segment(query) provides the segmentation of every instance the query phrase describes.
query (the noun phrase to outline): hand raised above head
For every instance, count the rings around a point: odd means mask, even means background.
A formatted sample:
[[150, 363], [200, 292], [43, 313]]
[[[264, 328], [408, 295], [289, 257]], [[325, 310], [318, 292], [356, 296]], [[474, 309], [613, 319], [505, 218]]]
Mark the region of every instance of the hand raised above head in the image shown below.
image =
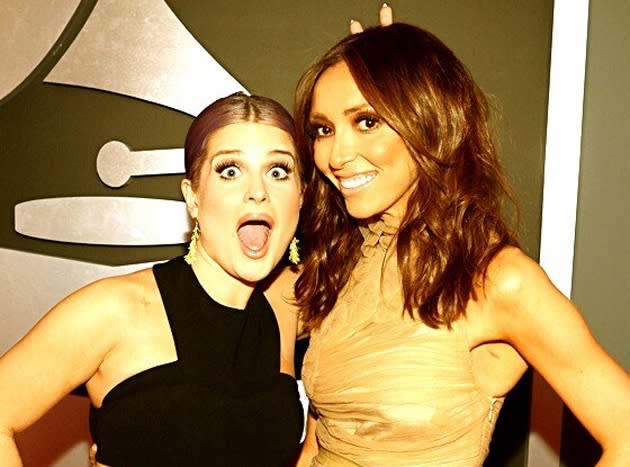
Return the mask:
[[[390, 26], [393, 22], [393, 9], [387, 3], [383, 3], [379, 11], [379, 21], [381, 26]], [[361, 23], [355, 20], [350, 20], [350, 32], [353, 34], [359, 33], [363, 31], [363, 27]]]

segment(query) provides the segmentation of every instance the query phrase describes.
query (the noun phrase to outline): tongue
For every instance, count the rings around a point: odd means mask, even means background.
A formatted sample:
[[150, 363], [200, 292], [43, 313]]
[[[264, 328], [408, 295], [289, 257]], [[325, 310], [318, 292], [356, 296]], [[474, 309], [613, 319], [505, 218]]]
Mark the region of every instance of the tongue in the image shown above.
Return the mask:
[[269, 229], [266, 225], [247, 224], [240, 227], [238, 231], [238, 235], [241, 242], [248, 248], [255, 251], [260, 250], [266, 243], [268, 236]]

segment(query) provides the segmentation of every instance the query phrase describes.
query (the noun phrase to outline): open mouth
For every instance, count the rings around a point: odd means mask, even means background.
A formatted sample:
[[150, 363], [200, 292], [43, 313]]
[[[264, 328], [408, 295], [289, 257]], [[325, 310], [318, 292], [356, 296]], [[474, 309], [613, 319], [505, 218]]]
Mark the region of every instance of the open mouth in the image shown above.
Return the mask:
[[340, 185], [343, 190], [352, 191], [356, 191], [361, 189], [368, 185], [373, 181], [376, 176], [376, 173], [371, 173], [367, 174], [362, 174], [349, 178], [340, 179], [339, 181]]
[[240, 241], [241, 247], [246, 255], [254, 258], [263, 256], [265, 254], [268, 247], [271, 230], [271, 223], [265, 219], [248, 219], [238, 225], [237, 234]]

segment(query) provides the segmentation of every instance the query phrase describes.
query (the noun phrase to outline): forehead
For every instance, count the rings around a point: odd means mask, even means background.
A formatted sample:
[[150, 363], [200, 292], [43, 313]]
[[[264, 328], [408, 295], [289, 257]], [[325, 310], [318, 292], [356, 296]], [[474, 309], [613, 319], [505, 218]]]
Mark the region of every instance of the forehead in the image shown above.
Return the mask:
[[311, 113], [333, 113], [335, 110], [340, 111], [366, 104], [367, 102], [358, 87], [346, 63], [342, 61], [328, 68], [321, 74], [316, 83], [313, 90], [311, 109]]
[[267, 153], [280, 150], [295, 153], [293, 139], [289, 133], [275, 126], [266, 124], [250, 122], [240, 122], [224, 126], [212, 133], [208, 138], [205, 145], [206, 150], [209, 156], [220, 151], [226, 151], [241, 152], [245, 155], [249, 153]]

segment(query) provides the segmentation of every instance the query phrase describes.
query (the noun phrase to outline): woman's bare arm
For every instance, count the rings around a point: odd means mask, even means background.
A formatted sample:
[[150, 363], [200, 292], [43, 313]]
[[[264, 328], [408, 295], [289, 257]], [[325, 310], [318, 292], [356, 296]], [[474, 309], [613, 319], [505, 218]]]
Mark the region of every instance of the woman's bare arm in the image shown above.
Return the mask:
[[120, 300], [115, 292], [116, 279], [106, 279], [85, 287], [63, 300], [45, 315], [29, 333], [25, 336], [0, 359], [0, 465], [10, 467], [22, 465], [13, 438], [14, 434], [31, 425], [62, 398], [97, 372], [101, 363], [117, 342]]
[[594, 338], [576, 307], [554, 287], [540, 266], [516, 248], [509, 248], [500, 253], [491, 264], [486, 285], [487, 303], [491, 308], [492, 321], [496, 336], [512, 345], [550, 384], [576, 416], [601, 445], [604, 452], [599, 465], [630, 465], [630, 379], [624, 370], [611, 358]]

